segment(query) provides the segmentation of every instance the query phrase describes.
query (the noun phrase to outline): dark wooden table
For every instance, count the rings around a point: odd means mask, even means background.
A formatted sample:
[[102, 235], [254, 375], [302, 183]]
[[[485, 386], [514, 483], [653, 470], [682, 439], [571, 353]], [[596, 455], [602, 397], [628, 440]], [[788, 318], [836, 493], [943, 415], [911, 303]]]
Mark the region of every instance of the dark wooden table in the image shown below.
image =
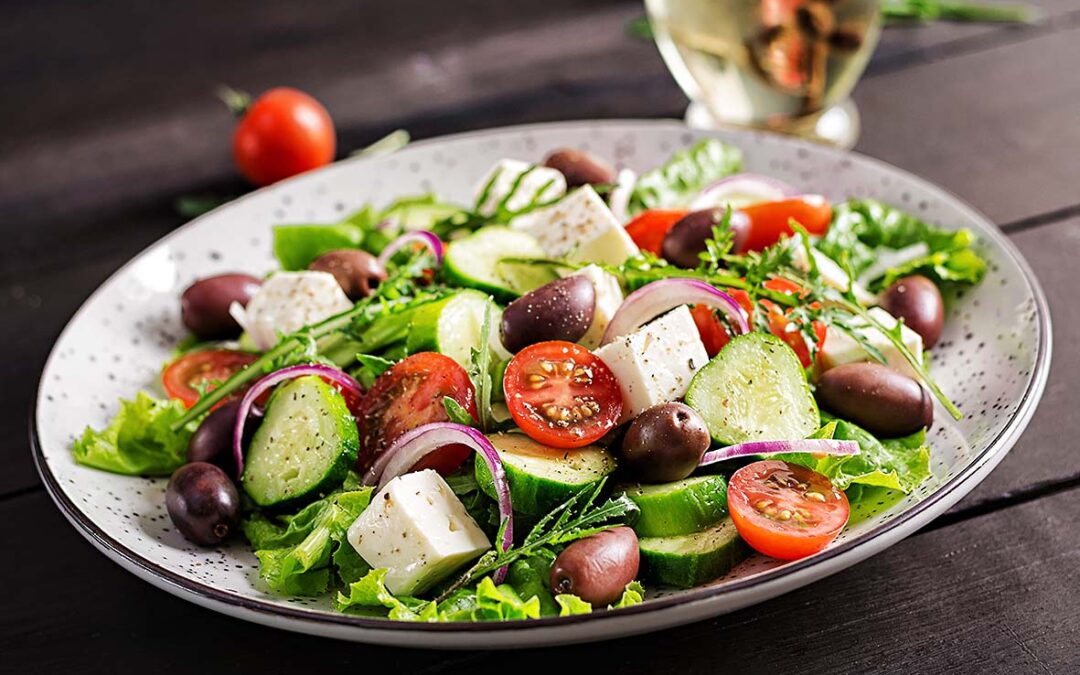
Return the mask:
[[238, 194], [244, 189], [231, 171], [228, 142], [232, 121], [210, 92], [220, 81], [254, 91], [278, 84], [300, 85], [326, 103], [337, 122], [343, 150], [361, 146], [400, 126], [420, 137], [494, 125], [573, 118], [679, 116], [686, 105], [651, 44], [626, 36], [624, 24], [643, 10], [630, 0], [489, 0], [295, 3], [288, 0], [82, 3], [39, 0], [7, 3], [0, 27], [0, 317], [0, 429], [4, 431], [0, 495], [0, 671], [17, 673], [326, 672], [514, 672], [530, 665], [614, 672], [723, 672], [1067, 673], [1080, 671], [1080, 472], [1076, 441], [1080, 436], [1080, 360], [1073, 335], [1080, 325], [1075, 272], [1080, 249], [1080, 5], [1077, 0], [1040, 0], [1049, 18], [1034, 27], [941, 24], [888, 30], [855, 96], [865, 118], [858, 149], [926, 177], [965, 198], [1001, 225], [1035, 268], [1051, 301], [1057, 349], [1045, 398], [1028, 431], [994, 473], [961, 503], [922, 532], [854, 568], [770, 602], [720, 618], [648, 636], [607, 643], [508, 655], [406, 651], [335, 642], [265, 629], [198, 608], [144, 584], [98, 554], [64, 521], [43, 491], [31, 463], [25, 423], [32, 392], [52, 340], [90, 291], [131, 255], [185, 221], [173, 206], [179, 194]]

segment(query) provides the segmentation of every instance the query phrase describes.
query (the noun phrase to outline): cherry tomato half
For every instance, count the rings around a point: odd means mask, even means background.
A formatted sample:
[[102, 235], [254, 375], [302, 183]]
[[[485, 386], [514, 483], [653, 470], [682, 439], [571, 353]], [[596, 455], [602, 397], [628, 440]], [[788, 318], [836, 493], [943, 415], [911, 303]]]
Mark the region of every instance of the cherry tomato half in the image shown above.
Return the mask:
[[164, 390], [170, 398], [180, 399], [186, 407], [190, 407], [200, 399], [200, 388], [210, 390], [220, 383], [258, 358], [255, 354], [240, 351], [226, 350], [203, 350], [185, 354], [168, 365], [162, 373], [162, 382]]
[[804, 227], [812, 235], [822, 235], [827, 231], [832, 219], [832, 207], [826, 199], [818, 195], [804, 195], [800, 197], [750, 205], [741, 209], [749, 218], [751, 224], [748, 236], [741, 252], [762, 250], [776, 243], [784, 236], [794, 234], [788, 221], [793, 219]]
[[643, 212], [629, 222], [625, 228], [627, 233], [638, 247], [660, 257], [664, 237], [674, 224], [687, 215], [688, 211], [684, 210], [674, 210], [652, 209]]
[[515, 422], [529, 437], [538, 442], [555, 448], [576, 448], [590, 444], [605, 435], [619, 420], [623, 407], [621, 390], [615, 376], [603, 361], [586, 349], [573, 343], [561, 341], [548, 341], [530, 345], [516, 354], [506, 368], [503, 383], [507, 405]]
[[[731, 338], [727, 325], [718, 315], [718, 311], [706, 305], [696, 305], [691, 308], [691, 313], [708, 356], [712, 358], [726, 345]], [[725, 289], [725, 292], [735, 299], [746, 313], [748, 320], [753, 317], [753, 304], [747, 292], [740, 289]]]
[[[800, 329], [799, 324], [789, 318], [786, 311], [778, 305], [768, 300], [762, 300], [762, 304], [767, 310], [767, 316], [770, 332], [781, 339], [794, 350], [804, 368], [811, 366], [814, 361], [806, 337]], [[763, 286], [770, 290], [802, 297], [806, 296], [806, 291], [796, 283], [783, 279], [771, 279], [764, 282]], [[812, 326], [815, 337], [815, 353], [820, 354], [826, 339], [826, 325], [814, 320]], [[810, 304], [811, 309], [820, 307], [820, 303], [815, 302]]]
[[845, 494], [834, 487], [827, 477], [810, 469], [778, 460], [763, 460], [748, 465], [733, 473], [728, 488], [728, 506], [734, 524], [740, 535], [751, 547], [765, 555], [784, 560], [794, 560], [817, 553], [834, 540], [849, 519], [849, 504]]
[[[477, 414], [474, 389], [465, 370], [452, 358], [433, 352], [422, 352], [407, 357], [379, 376], [360, 402], [356, 415], [360, 445], [357, 468], [362, 473], [368, 470], [379, 455], [404, 433], [424, 424], [449, 421], [443, 402], [445, 396], [455, 400], [475, 418]], [[412, 470], [431, 468], [444, 475], [452, 473], [469, 457], [470, 449], [466, 446], [454, 444], [440, 449], [424, 457]]]
[[253, 184], [263, 186], [327, 164], [333, 159], [336, 145], [334, 125], [326, 109], [315, 98], [295, 89], [282, 87], [269, 90], [253, 101], [243, 114], [233, 136], [234, 159], [239, 170]]

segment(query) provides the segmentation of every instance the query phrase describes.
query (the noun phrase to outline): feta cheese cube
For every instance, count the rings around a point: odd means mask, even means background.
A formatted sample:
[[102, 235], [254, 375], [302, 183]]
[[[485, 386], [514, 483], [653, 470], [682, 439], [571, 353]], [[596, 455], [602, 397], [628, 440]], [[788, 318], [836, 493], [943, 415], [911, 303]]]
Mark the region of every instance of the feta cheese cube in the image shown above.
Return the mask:
[[[849, 283], [849, 277], [842, 267], [825, 254], [815, 249], [811, 249], [822, 280], [826, 285], [841, 291], [846, 291]], [[795, 267], [804, 272], [808, 272], [810, 268], [809, 260], [801, 240], [797, 237], [791, 244], [793, 253], [792, 262]], [[871, 306], [877, 304], [877, 297], [856, 281], [851, 284], [853, 292], [857, 300], [865, 306]]]
[[370, 504], [350, 527], [346, 538], [363, 560], [374, 568], [388, 568], [384, 583], [392, 593], [413, 595], [423, 592], [464, 564], [476, 558], [491, 547], [489, 540], [442, 477], [431, 469], [401, 475], [391, 480], [372, 499]]
[[[847, 333], [829, 326], [818, 361], [820, 373], [842, 364], [874, 360], [861, 344]], [[888, 366], [918, 380], [917, 374], [900, 352], [882, 332], [868, 326], [858, 331], [885, 357]], [[902, 326], [901, 331], [902, 343], [919, 359], [923, 359], [923, 342], [920, 335], [906, 326]], [[890, 330], [897, 323], [897, 319], [880, 307], [869, 309], [869, 314]]]
[[684, 396], [695, 373], [708, 362], [708, 357], [688, 307], [681, 306], [641, 328], [606, 345], [595, 352], [614, 373], [622, 389], [624, 408], [620, 423], [636, 416], [653, 405], [673, 401]]
[[524, 230], [535, 237], [548, 255], [555, 257], [568, 257], [571, 261], [604, 263], [618, 265], [639, 252], [638, 248], [603, 200], [591, 186], [585, 185], [557, 203], [531, 212], [516, 219], [512, 227]]
[[[563, 174], [555, 169], [533, 165], [519, 160], [505, 159], [498, 162], [479, 183], [476, 189], [477, 212], [486, 216], [493, 215], [502, 201], [510, 195], [505, 207], [511, 211], [519, 210], [537, 201], [546, 202], [556, 199], [566, 194], [567, 187]], [[515, 189], [515, 184], [520, 176], [527, 173]]]
[[230, 313], [249, 335], [259, 349], [266, 350], [277, 344], [280, 335], [290, 334], [305, 326], [326, 319], [354, 306], [331, 273], [318, 271], [301, 271], [297, 272], [277, 272], [264, 282], [245, 307], [234, 302], [230, 308]]
[[610, 321], [621, 305], [624, 299], [623, 293], [617, 278], [596, 265], [589, 265], [574, 272], [573, 275], [580, 275], [586, 277], [593, 285], [595, 292], [595, 306], [593, 319], [587, 332], [578, 342], [592, 351], [598, 347]]

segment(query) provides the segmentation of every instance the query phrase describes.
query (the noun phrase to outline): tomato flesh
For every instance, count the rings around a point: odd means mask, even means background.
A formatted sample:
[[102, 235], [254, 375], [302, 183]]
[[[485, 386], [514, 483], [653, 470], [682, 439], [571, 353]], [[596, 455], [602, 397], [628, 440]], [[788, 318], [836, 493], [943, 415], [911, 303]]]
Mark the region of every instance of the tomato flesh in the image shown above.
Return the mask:
[[209, 391], [258, 358], [256, 354], [232, 350], [202, 350], [185, 354], [168, 365], [162, 373], [162, 386], [169, 397], [181, 400], [186, 407], [192, 407], [201, 397], [200, 388]]
[[775, 244], [784, 236], [789, 236], [794, 234], [789, 222], [792, 218], [813, 235], [823, 235], [827, 231], [832, 219], [832, 209], [830, 204], [825, 198], [818, 195], [805, 195], [800, 197], [750, 205], [741, 209], [750, 220], [750, 229], [741, 252], [760, 251]]
[[[727, 325], [718, 315], [718, 311], [706, 305], [696, 305], [691, 308], [691, 313], [708, 356], [711, 358], [720, 352], [732, 337]], [[753, 315], [753, 304], [747, 292], [740, 289], [725, 289], [726, 293], [736, 300], [747, 315], [748, 321]]]
[[[466, 371], [452, 358], [433, 352], [423, 352], [407, 357], [379, 376], [361, 400], [356, 414], [360, 444], [357, 469], [362, 473], [368, 470], [382, 452], [407, 431], [425, 424], [450, 421], [443, 402], [445, 396], [455, 400], [475, 418], [477, 414], [474, 389]], [[467, 446], [451, 445], [439, 449], [423, 458], [412, 470], [432, 468], [445, 475], [459, 468], [471, 452]]]
[[795, 560], [817, 553], [834, 540], [847, 522], [850, 508], [846, 495], [834, 487], [827, 477], [808, 468], [777, 460], [763, 460], [744, 466], [732, 475], [728, 490], [728, 506], [734, 524], [740, 535], [752, 548], [765, 555], [784, 560]]
[[627, 233], [638, 247], [660, 257], [664, 238], [673, 225], [689, 213], [685, 210], [663, 209], [652, 209], [643, 212], [629, 222], [625, 227]]
[[269, 90], [257, 98], [244, 113], [234, 133], [233, 142], [234, 159], [239, 170], [253, 184], [263, 186], [327, 164], [334, 158], [336, 141], [334, 126], [326, 109], [315, 99], [303, 92], [283, 87]]
[[621, 416], [623, 407], [621, 390], [615, 376], [603, 361], [583, 347], [563, 340], [535, 343], [517, 353], [506, 367], [503, 384], [507, 405], [516, 424], [531, 438], [542, 444], [558, 448], [575, 448], [587, 445], [599, 439], [615, 426]]

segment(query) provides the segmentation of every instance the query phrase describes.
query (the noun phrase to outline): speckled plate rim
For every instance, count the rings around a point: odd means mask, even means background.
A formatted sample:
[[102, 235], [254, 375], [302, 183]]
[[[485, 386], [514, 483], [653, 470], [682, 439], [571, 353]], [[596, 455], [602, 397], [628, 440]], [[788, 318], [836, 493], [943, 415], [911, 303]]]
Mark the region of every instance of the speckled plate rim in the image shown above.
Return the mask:
[[[831, 149], [796, 139], [783, 139], [794, 149], [801, 147], [903, 175], [915, 185], [938, 199], [949, 201], [966, 216], [985, 225], [983, 232], [1017, 267], [1035, 302], [1039, 334], [1035, 364], [1020, 402], [1003, 430], [961, 471], [913, 507], [863, 534], [811, 557], [723, 585], [696, 589], [622, 609], [582, 615], [489, 623], [420, 624], [354, 616], [328, 614], [282, 606], [221, 591], [207, 584], [184, 578], [125, 547], [101, 529], [67, 497], [45, 461], [38, 432], [37, 411], [42, 395], [42, 377], [30, 411], [30, 440], [34, 462], [49, 495], [69, 522], [94, 546], [125, 569], [161, 589], [199, 605], [235, 617], [286, 630], [355, 641], [412, 647], [458, 649], [531, 647], [594, 641], [654, 631], [716, 616], [776, 597], [846, 568], [881, 551], [923, 527], [966, 495], [1002, 460], [1026, 428], [1042, 396], [1049, 373], [1052, 348], [1051, 318], [1046, 298], [1032, 270], [1017, 249], [991, 221], [958, 197], [907, 171], [860, 153]], [[412, 143], [409, 147], [433, 145], [452, 140], [480, 140], [487, 136], [586, 126], [613, 127], [642, 126], [687, 131], [685, 124], [669, 120], [612, 119], [571, 121], [511, 126], [448, 135]], [[110, 276], [84, 303], [57, 337], [58, 343], [78, 320], [84, 308], [106, 286], [149, 250], [158, 247], [202, 219], [203, 215], [151, 244]], [[358, 156], [284, 182], [304, 180], [313, 175], [366, 159]], [[727, 138], [743, 136], [756, 140], [769, 134], [753, 132], [717, 134]], [[281, 183], [245, 195], [220, 209], [280, 187]], [[55, 346], [42, 371], [47, 371], [56, 356]]]

